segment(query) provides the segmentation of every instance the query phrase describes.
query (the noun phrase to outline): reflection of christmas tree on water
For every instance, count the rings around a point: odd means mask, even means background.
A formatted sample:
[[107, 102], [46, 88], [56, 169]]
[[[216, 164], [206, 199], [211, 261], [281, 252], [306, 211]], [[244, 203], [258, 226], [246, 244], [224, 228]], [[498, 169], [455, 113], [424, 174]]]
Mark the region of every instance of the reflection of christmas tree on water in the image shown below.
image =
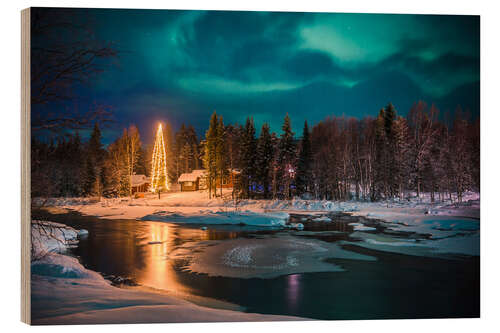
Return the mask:
[[162, 125], [160, 124], [157, 131], [153, 153], [152, 160], [151, 185], [151, 191], [158, 194], [159, 199], [161, 191], [169, 190], [168, 178], [167, 180], [166, 155], [166, 151], [163, 136]]

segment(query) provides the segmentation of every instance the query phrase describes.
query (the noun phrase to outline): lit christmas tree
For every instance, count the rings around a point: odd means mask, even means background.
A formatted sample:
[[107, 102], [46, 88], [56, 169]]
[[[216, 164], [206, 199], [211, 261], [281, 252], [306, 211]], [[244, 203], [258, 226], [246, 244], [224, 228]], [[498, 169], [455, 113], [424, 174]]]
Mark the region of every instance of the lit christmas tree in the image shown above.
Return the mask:
[[167, 173], [166, 162], [166, 150], [163, 136], [162, 125], [160, 124], [157, 131], [153, 153], [152, 158], [151, 188], [152, 192], [160, 194], [161, 190], [168, 190], [169, 188]]

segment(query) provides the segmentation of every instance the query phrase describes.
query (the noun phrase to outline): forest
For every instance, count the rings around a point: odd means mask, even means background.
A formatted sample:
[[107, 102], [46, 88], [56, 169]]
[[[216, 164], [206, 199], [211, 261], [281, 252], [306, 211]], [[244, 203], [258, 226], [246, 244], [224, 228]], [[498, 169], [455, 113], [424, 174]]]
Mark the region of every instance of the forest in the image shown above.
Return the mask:
[[[402, 201], [410, 196], [430, 193], [431, 201], [451, 200], [460, 202], [465, 191], [480, 191], [480, 137], [479, 118], [472, 119], [458, 107], [452, 119], [444, 120], [435, 106], [419, 100], [409, 111], [406, 117], [401, 117], [391, 103], [381, 109], [376, 117], [366, 117], [362, 119], [330, 116], [311, 127], [305, 122], [301, 133], [294, 133], [289, 115], [285, 115], [280, 133], [271, 132], [269, 124], [263, 123], [258, 136], [252, 117], [247, 118], [245, 124], [225, 124], [222, 116], [214, 112], [211, 117], [204, 138], [199, 138], [193, 126], [183, 124], [176, 132], [167, 122], [164, 131], [169, 182], [174, 184], [181, 174], [196, 169], [206, 168], [208, 192], [209, 197], [220, 195], [218, 180], [233, 169], [241, 172], [233, 193], [239, 198], [276, 199], [290, 199], [294, 197], [309, 199], [378, 201], [396, 198]], [[77, 131], [47, 142], [34, 136], [31, 143], [32, 193], [33, 197], [108, 197], [131, 196], [131, 174], [150, 174], [152, 144], [142, 144], [138, 128], [133, 125], [123, 130], [123, 134], [108, 146], [103, 145], [100, 125], [95, 122], [90, 138], [84, 142]]]

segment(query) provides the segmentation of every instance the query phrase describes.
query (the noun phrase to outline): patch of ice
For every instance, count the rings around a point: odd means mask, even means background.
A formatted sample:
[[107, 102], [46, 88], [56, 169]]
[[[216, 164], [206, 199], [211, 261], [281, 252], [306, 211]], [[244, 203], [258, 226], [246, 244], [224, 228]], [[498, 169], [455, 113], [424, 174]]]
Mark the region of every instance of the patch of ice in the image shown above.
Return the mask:
[[87, 236], [88, 235], [88, 231], [85, 229], [81, 229], [77, 231], [79, 232], [77, 233], [79, 237]]
[[445, 238], [459, 234], [464, 234], [475, 233], [479, 231], [480, 226], [478, 221], [474, 219], [464, 218], [457, 218], [445, 216], [426, 216], [420, 217], [416, 216], [411, 218], [407, 217], [407, 221], [390, 226], [390, 229], [394, 230], [431, 235], [432, 240], [433, 239]]
[[297, 230], [302, 230], [304, 229], [304, 225], [301, 223], [291, 223], [290, 222], [289, 227]]
[[359, 223], [349, 223], [350, 226], [353, 226], [353, 229], [356, 231], [369, 231], [376, 230], [376, 228], [367, 226], [363, 225], [365, 224]]
[[312, 221], [317, 222], [331, 222], [331, 218], [330, 218], [327, 216], [322, 216], [320, 217], [319, 217], [312, 219]]
[[376, 250], [419, 256], [442, 256], [449, 257], [455, 255], [462, 255], [479, 256], [480, 252], [479, 232], [461, 236], [451, 236], [446, 238], [434, 239], [411, 239], [399, 238], [384, 234], [373, 234], [361, 232], [354, 232], [349, 236], [363, 240], [363, 242], [343, 242]]
[[264, 227], [284, 227], [289, 216], [289, 214], [284, 212], [265, 212], [259, 213], [250, 211], [234, 212], [229, 212], [219, 211], [215, 212], [202, 210], [197, 212], [191, 213], [174, 212], [162, 211], [149, 215], [143, 217], [142, 220], [159, 221], [179, 223], [204, 224], [221, 224], [246, 225]]
[[244, 246], [234, 247], [224, 254], [223, 259], [225, 264], [232, 267], [246, 267], [252, 263], [252, 254], [254, 250], [259, 246], [257, 245], [252, 245], [250, 246]]
[[[304, 240], [286, 235], [275, 237], [227, 240], [206, 246], [208, 244], [201, 242], [196, 242], [186, 245], [181, 249], [174, 250], [170, 255], [171, 258], [188, 258], [189, 262], [185, 269], [193, 272], [207, 274], [213, 276], [220, 276], [244, 278], [269, 278], [296, 273], [310, 272], [343, 271], [342, 267], [334, 263], [335, 259], [366, 260], [373, 261], [377, 258], [342, 249], [339, 245], [318, 240]], [[328, 259], [333, 262], [324, 262]]]

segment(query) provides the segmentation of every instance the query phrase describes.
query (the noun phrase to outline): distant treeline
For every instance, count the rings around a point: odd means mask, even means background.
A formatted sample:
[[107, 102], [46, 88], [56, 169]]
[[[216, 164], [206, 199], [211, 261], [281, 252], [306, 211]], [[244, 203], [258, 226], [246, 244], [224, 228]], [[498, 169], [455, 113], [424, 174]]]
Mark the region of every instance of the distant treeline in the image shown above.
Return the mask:
[[[114, 197], [131, 195], [131, 175], [136, 174], [150, 175], [153, 144], [145, 145], [141, 142], [139, 130], [133, 125], [123, 130], [123, 134], [117, 139], [106, 147], [102, 144], [102, 134], [97, 122], [87, 143], [83, 141], [77, 130], [72, 134], [60, 135], [58, 139], [46, 142], [33, 137], [31, 147], [32, 193], [34, 197], [62, 197], [85, 196], [93, 197], [97, 196]], [[169, 181], [176, 182], [181, 173], [202, 168], [200, 150], [200, 142], [193, 127], [182, 125], [179, 131], [174, 136], [170, 127], [167, 123], [164, 132], [164, 136], [167, 154]]]
[[[480, 142], [479, 119], [469, 120], [459, 108], [455, 113], [455, 118], [450, 125], [438, 119], [438, 110], [433, 106], [429, 107], [423, 102], [417, 102], [405, 117], [398, 116], [392, 103], [380, 110], [377, 118], [367, 117], [362, 119], [339, 117], [329, 117], [310, 128], [305, 121], [300, 138], [293, 134], [290, 117], [286, 114], [280, 135], [270, 131], [268, 123], [263, 125], [257, 138], [253, 120], [250, 116], [243, 125], [235, 124], [224, 125], [222, 116], [213, 113], [204, 140], [199, 140], [193, 127], [183, 125], [175, 134], [167, 123], [164, 132], [167, 154], [167, 165], [170, 182], [175, 182], [182, 173], [201, 168], [207, 169], [207, 184], [210, 196], [218, 194], [219, 183], [232, 169], [240, 172], [234, 194], [241, 198], [274, 198], [287, 199], [297, 196], [305, 198], [336, 200], [360, 199], [373, 201], [392, 198], [404, 199], [409, 193], [429, 192], [432, 200], [442, 200], [454, 197], [460, 202], [464, 192], [470, 190], [479, 191], [480, 175]], [[132, 126], [124, 131], [122, 136], [106, 148], [102, 145], [100, 129], [96, 123], [89, 141], [84, 143], [77, 132], [49, 143], [32, 139], [32, 196], [127, 196], [131, 194], [130, 181], [133, 174], [149, 175], [151, 163], [151, 145], [142, 145], [137, 127]]]

